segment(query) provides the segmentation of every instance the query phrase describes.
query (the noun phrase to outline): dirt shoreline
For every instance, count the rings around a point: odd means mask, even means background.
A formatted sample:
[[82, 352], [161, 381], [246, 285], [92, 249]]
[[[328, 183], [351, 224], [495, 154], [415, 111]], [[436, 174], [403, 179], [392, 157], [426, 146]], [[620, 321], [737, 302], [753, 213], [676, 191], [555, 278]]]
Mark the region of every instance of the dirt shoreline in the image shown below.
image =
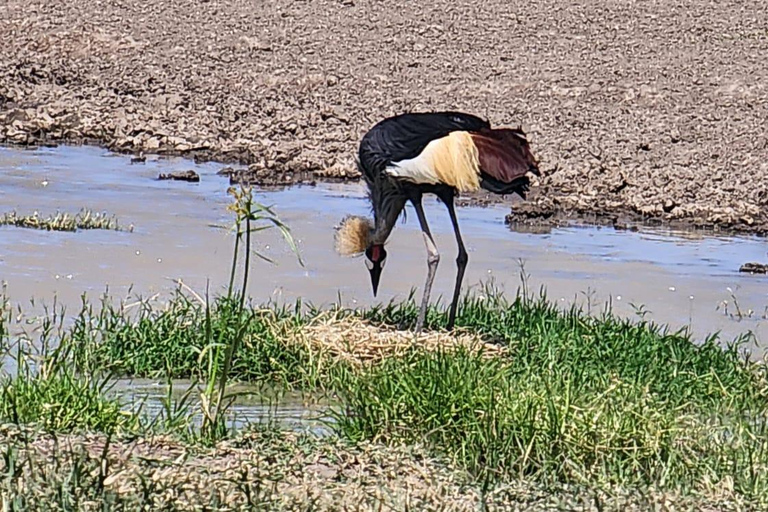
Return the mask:
[[66, 499], [79, 504], [79, 510], [102, 510], [105, 501], [122, 510], [187, 510], [191, 509], [262, 510], [426, 510], [455, 511], [494, 510], [554, 510], [613, 511], [663, 509], [708, 511], [747, 510], [754, 508], [731, 492], [721, 491], [716, 495], [693, 497], [649, 489], [642, 493], [631, 489], [588, 489], [575, 484], [545, 487], [523, 479], [504, 482], [487, 491], [463, 471], [430, 456], [422, 447], [390, 447], [366, 442], [354, 447], [335, 438], [316, 438], [310, 435], [275, 431], [251, 432], [209, 448], [184, 444], [168, 436], [157, 435], [135, 438], [107, 437], [101, 434], [49, 434], [13, 425], [0, 425], [0, 449], [5, 455], [3, 499], [26, 504], [28, 510], [47, 510]]
[[297, 180], [357, 180], [353, 159], [360, 136], [381, 117], [408, 110], [456, 109], [478, 113], [497, 125], [523, 125], [546, 176], [535, 184], [527, 202], [517, 203], [507, 222], [550, 226], [571, 220], [615, 224], [648, 221], [727, 232], [768, 234], [768, 62], [768, 22], [759, 3], [661, 0], [646, 4], [598, 0], [570, 3], [559, 0], [469, 3], [440, 0], [423, 6], [402, 2], [344, 1], [247, 3], [230, 1], [69, 2], [8, 0], [0, 10], [0, 143], [27, 144], [92, 141], [121, 153], [169, 154], [249, 167], [241, 176], [287, 185]]
[[[573, 211], [552, 209], [535, 202], [535, 196], [528, 198], [527, 202], [515, 196], [500, 196], [483, 191], [474, 194], [462, 195], [456, 199], [457, 207], [486, 207], [502, 204], [511, 207], [511, 212], [502, 219], [514, 231], [545, 233], [557, 227], [611, 227], [615, 229], [636, 231], [648, 228], [674, 229], [704, 236], [711, 235], [768, 237], [768, 223], [760, 225], [724, 222], [709, 222], [702, 218], [677, 218], [643, 215], [628, 209], [578, 210]], [[262, 169], [254, 172], [232, 160], [217, 160], [215, 155], [198, 153], [192, 154], [180, 152], [154, 153], [137, 150], [127, 151], [123, 150], [116, 153], [131, 155], [153, 155], [188, 158], [196, 162], [215, 162], [223, 165], [218, 174], [229, 179], [230, 184], [254, 185], [263, 189], [276, 190], [294, 186], [313, 186], [317, 183], [346, 183], [359, 181], [359, 177], [317, 176], [310, 172], [278, 174]], [[56, 147], [60, 145], [86, 145], [110, 149], [98, 140], [55, 141], [47, 138], [41, 138], [27, 144], [0, 142], [0, 146], [33, 150], [42, 147]]]

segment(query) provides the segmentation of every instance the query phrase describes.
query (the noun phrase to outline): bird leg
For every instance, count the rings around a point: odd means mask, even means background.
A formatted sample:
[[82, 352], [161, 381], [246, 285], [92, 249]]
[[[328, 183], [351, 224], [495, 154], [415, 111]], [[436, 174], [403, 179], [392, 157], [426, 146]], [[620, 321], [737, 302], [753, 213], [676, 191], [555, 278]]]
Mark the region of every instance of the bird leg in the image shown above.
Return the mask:
[[411, 199], [417, 214], [421, 227], [427, 251], [428, 272], [424, 290], [420, 309], [417, 320], [415, 331], [419, 333], [423, 328], [431, 290], [433, 283], [440, 256], [435, 243], [433, 239], [428, 225], [426, 219], [421, 202], [421, 195]]
[[440, 195], [441, 199], [447, 206], [458, 245], [458, 255], [456, 260], [457, 266], [457, 272], [455, 286], [449, 316], [447, 328], [452, 329], [454, 325], [461, 286], [468, 261], [468, 256], [460, 232], [454, 206], [454, 192], [452, 191]]

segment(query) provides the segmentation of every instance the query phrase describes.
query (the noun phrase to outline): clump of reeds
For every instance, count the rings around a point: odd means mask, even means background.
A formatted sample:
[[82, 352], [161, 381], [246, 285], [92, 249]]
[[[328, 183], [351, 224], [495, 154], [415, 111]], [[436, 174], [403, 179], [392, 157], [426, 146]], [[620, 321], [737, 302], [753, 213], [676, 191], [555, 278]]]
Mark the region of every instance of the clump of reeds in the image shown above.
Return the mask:
[[[109, 216], [105, 213], [95, 212], [88, 209], [84, 209], [74, 215], [60, 212], [44, 217], [37, 210], [30, 215], [20, 215], [15, 211], [9, 212], [0, 216], [0, 226], [11, 226], [52, 231], [61, 231], [74, 232], [78, 230], [87, 230], [96, 229], [120, 231], [124, 229], [119, 224], [115, 216]], [[127, 227], [127, 231], [133, 231], [133, 225]]]

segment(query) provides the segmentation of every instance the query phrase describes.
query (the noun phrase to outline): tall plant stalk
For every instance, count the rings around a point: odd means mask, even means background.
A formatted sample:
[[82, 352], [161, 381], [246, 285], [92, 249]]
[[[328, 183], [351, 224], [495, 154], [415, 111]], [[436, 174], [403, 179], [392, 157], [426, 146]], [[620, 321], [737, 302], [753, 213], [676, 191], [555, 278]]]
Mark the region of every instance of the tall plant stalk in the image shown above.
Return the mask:
[[229, 282], [227, 294], [227, 297], [231, 298], [234, 288], [234, 284], [236, 273], [240, 240], [242, 236], [242, 233], [240, 229], [240, 220], [238, 216], [235, 225], [236, 233], [235, 237], [233, 258], [232, 262]]
[[[277, 216], [271, 208], [254, 202], [251, 187], [241, 187], [238, 189], [230, 188], [229, 193], [234, 197], [233, 201], [228, 207], [235, 215], [234, 225], [235, 237], [234, 251], [227, 296], [229, 305], [235, 298], [239, 298], [235, 316], [235, 324], [234, 335], [231, 339], [214, 342], [212, 332], [207, 328], [208, 346], [209, 368], [214, 369], [209, 375], [209, 380], [204, 398], [204, 416], [202, 434], [215, 439], [220, 430], [224, 416], [231, 402], [227, 403], [226, 389], [234, 357], [245, 335], [249, 324], [253, 317], [253, 313], [247, 314], [245, 305], [250, 272], [252, 245], [252, 233], [276, 227], [281, 231], [282, 236], [297, 257], [299, 263], [303, 266], [303, 262], [289, 228]], [[242, 249], [245, 251], [243, 275], [239, 293], [234, 288], [237, 266], [243, 235], [245, 239]], [[221, 371], [217, 371], [221, 348], [225, 348]], [[271, 263], [275, 263], [262, 253], [254, 252], [262, 259]], [[216, 381], [218, 385], [215, 402], [212, 403]], [[207, 318], [211, 317], [208, 310]], [[206, 301], [206, 308], [210, 307]]]

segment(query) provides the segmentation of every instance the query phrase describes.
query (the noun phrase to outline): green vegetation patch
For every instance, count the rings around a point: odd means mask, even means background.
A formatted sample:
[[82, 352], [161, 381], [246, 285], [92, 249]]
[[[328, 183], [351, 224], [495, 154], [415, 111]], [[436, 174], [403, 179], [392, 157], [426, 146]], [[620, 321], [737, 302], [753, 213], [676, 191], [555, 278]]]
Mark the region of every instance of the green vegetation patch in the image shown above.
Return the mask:
[[[706, 494], [725, 488], [765, 503], [768, 498], [768, 392], [764, 366], [752, 364], [739, 352], [739, 342], [722, 349], [713, 337], [697, 347], [685, 333], [670, 333], [647, 322], [634, 323], [607, 315], [595, 319], [575, 309], [564, 313], [544, 299], [507, 301], [497, 294], [466, 300], [456, 324], [483, 332], [509, 349], [502, 357], [488, 358], [462, 351], [430, 353], [414, 352], [408, 357], [393, 359], [343, 382], [342, 401], [347, 407], [337, 418], [339, 433], [353, 440], [370, 439], [393, 444], [423, 442], [482, 479], [497, 481], [518, 476], [548, 482], [633, 486], [652, 486]], [[415, 303], [371, 310], [363, 314], [374, 321], [394, 323], [415, 321]], [[432, 310], [429, 317], [433, 328], [446, 321], [444, 312]]]
[[[693, 501], [692, 509], [768, 507], [768, 382], [765, 365], [752, 363], [741, 350], [747, 335], [723, 347], [714, 336], [697, 345], [685, 331], [673, 332], [649, 322], [620, 319], [609, 312], [593, 317], [576, 308], [563, 311], [543, 296], [530, 297], [524, 279], [522, 293], [509, 300], [491, 287], [462, 300], [454, 333], [445, 332], [446, 311], [435, 305], [428, 310], [425, 334], [411, 333], [419, 311], [414, 299], [367, 309], [319, 311], [299, 303], [292, 308], [247, 305], [246, 297], [253, 235], [267, 228], [279, 229], [292, 249], [297, 249], [287, 229], [270, 208], [255, 204], [249, 189], [232, 190], [235, 242], [227, 294], [210, 300], [182, 287], [162, 307], [148, 300], [115, 307], [107, 297], [96, 310], [86, 299], [74, 321], [66, 325], [56, 311], [34, 330], [39, 339], [17, 337], [13, 330], [29, 324], [4, 301], [0, 302], [0, 347], [40, 346], [35, 358], [18, 348], [17, 365], [21, 370], [0, 382], [0, 419], [20, 425], [35, 424], [50, 432], [93, 430], [107, 432], [166, 433], [209, 448], [233, 437], [224, 417], [236, 398], [230, 381], [268, 383], [277, 390], [291, 388], [333, 395], [335, 441], [359, 450], [374, 443], [384, 451], [418, 449], [478, 492], [475, 501], [449, 504], [459, 509], [482, 507], [495, 492], [505, 504], [520, 503], [516, 483], [550, 496], [579, 496], [577, 502], [603, 508], [605, 493], [630, 497], [626, 503], [672, 503], [677, 495]], [[201, 426], [192, 425], [188, 394], [176, 405], [169, 394], [157, 424], [142, 424], [137, 415], [121, 412], [119, 402], [104, 397], [109, 377], [200, 378]], [[343, 450], [317, 470], [331, 475], [324, 484], [348, 477], [349, 460]], [[266, 482], [274, 486], [263, 499], [281, 495], [276, 481], [250, 478], [248, 469], [227, 481]], [[219, 505], [236, 492], [195, 496], [198, 504]], [[263, 488], [242, 487], [241, 496], [262, 496]], [[397, 502], [392, 507], [423, 509], [423, 502]], [[451, 509], [441, 498], [433, 498], [436, 509]], [[547, 506], [573, 508], [573, 502], [555, 504], [547, 500]], [[107, 479], [102, 474], [96, 488], [105, 490]], [[376, 474], [385, 489], [388, 482], [380, 470]], [[244, 263], [241, 278], [236, 280], [240, 258]], [[211, 482], [202, 482], [199, 491], [215, 487]], [[199, 467], [215, 467], [219, 461], [207, 461]], [[297, 501], [302, 508], [311, 508], [314, 502]], [[138, 473], [139, 490], [148, 482]], [[404, 466], [388, 467], [397, 476]]]
[[98, 384], [65, 372], [58, 372], [50, 376], [39, 375], [10, 378], [0, 384], [0, 420], [15, 424], [36, 425], [47, 431], [66, 432], [84, 431], [88, 430], [109, 433], [135, 431], [139, 425], [138, 418], [133, 414], [123, 411], [119, 402], [106, 396]]
[[[427, 319], [430, 331], [418, 336], [397, 329], [413, 323], [418, 310], [413, 300], [366, 310], [315, 311], [309, 308], [242, 307], [237, 299], [218, 298], [207, 308], [199, 298], [190, 298], [179, 291], [162, 308], [143, 302], [114, 308], [105, 300], [97, 311], [86, 303], [75, 321], [59, 333], [61, 357], [83, 380], [71, 381], [67, 373], [38, 383], [6, 380], [3, 419], [17, 423], [36, 423], [52, 431], [85, 428], [101, 431], [135, 431], [132, 417], [119, 412], [113, 402], [100, 400], [98, 386], [88, 387], [89, 377], [107, 369], [115, 375], [197, 377], [205, 380], [224, 371], [225, 353], [216, 346], [227, 347], [235, 335], [242, 340], [230, 361], [229, 377], [239, 381], [269, 383], [280, 388], [299, 387], [310, 392], [331, 392], [341, 406], [333, 412], [335, 433], [356, 445], [372, 442], [392, 448], [421, 445], [428, 454], [465, 473], [476, 484], [493, 490], [517, 480], [553, 489], [576, 485], [588, 489], [655, 489], [713, 500], [718, 497], [768, 505], [768, 394], [764, 366], [751, 363], [740, 351], [740, 340], [722, 348], [714, 337], [697, 346], [684, 332], [671, 332], [650, 323], [623, 320], [608, 314], [593, 318], [576, 309], [562, 311], [542, 297], [508, 299], [489, 290], [464, 300], [457, 321], [459, 334], [440, 332], [447, 315], [441, 308], [431, 308]], [[218, 425], [205, 436], [189, 435], [190, 422], [180, 421], [179, 437], [211, 446], [233, 434]], [[466, 336], [479, 336], [484, 342], [476, 346], [456, 342]], [[389, 336], [397, 347], [389, 357], [380, 347]], [[375, 347], [376, 355], [348, 364], [354, 354], [371, 354]], [[345, 353], [343, 359], [329, 356], [334, 351]]]
[[97, 312], [86, 303], [75, 321], [72, 330], [65, 335], [72, 347], [77, 366], [85, 370], [98, 368], [111, 371], [122, 376], [154, 378], [197, 378], [205, 380], [223, 368], [225, 352], [215, 348], [227, 346], [237, 336], [243, 337], [233, 357], [230, 374], [233, 379], [245, 382], [259, 382], [310, 388], [321, 386], [312, 355], [305, 346], [290, 342], [289, 333], [304, 322], [303, 316], [295, 311], [273, 308], [256, 308], [247, 310], [248, 321], [244, 323], [236, 300], [220, 298], [208, 306], [178, 291], [164, 307], [153, 307], [144, 302], [132, 311], [105, 301]]

